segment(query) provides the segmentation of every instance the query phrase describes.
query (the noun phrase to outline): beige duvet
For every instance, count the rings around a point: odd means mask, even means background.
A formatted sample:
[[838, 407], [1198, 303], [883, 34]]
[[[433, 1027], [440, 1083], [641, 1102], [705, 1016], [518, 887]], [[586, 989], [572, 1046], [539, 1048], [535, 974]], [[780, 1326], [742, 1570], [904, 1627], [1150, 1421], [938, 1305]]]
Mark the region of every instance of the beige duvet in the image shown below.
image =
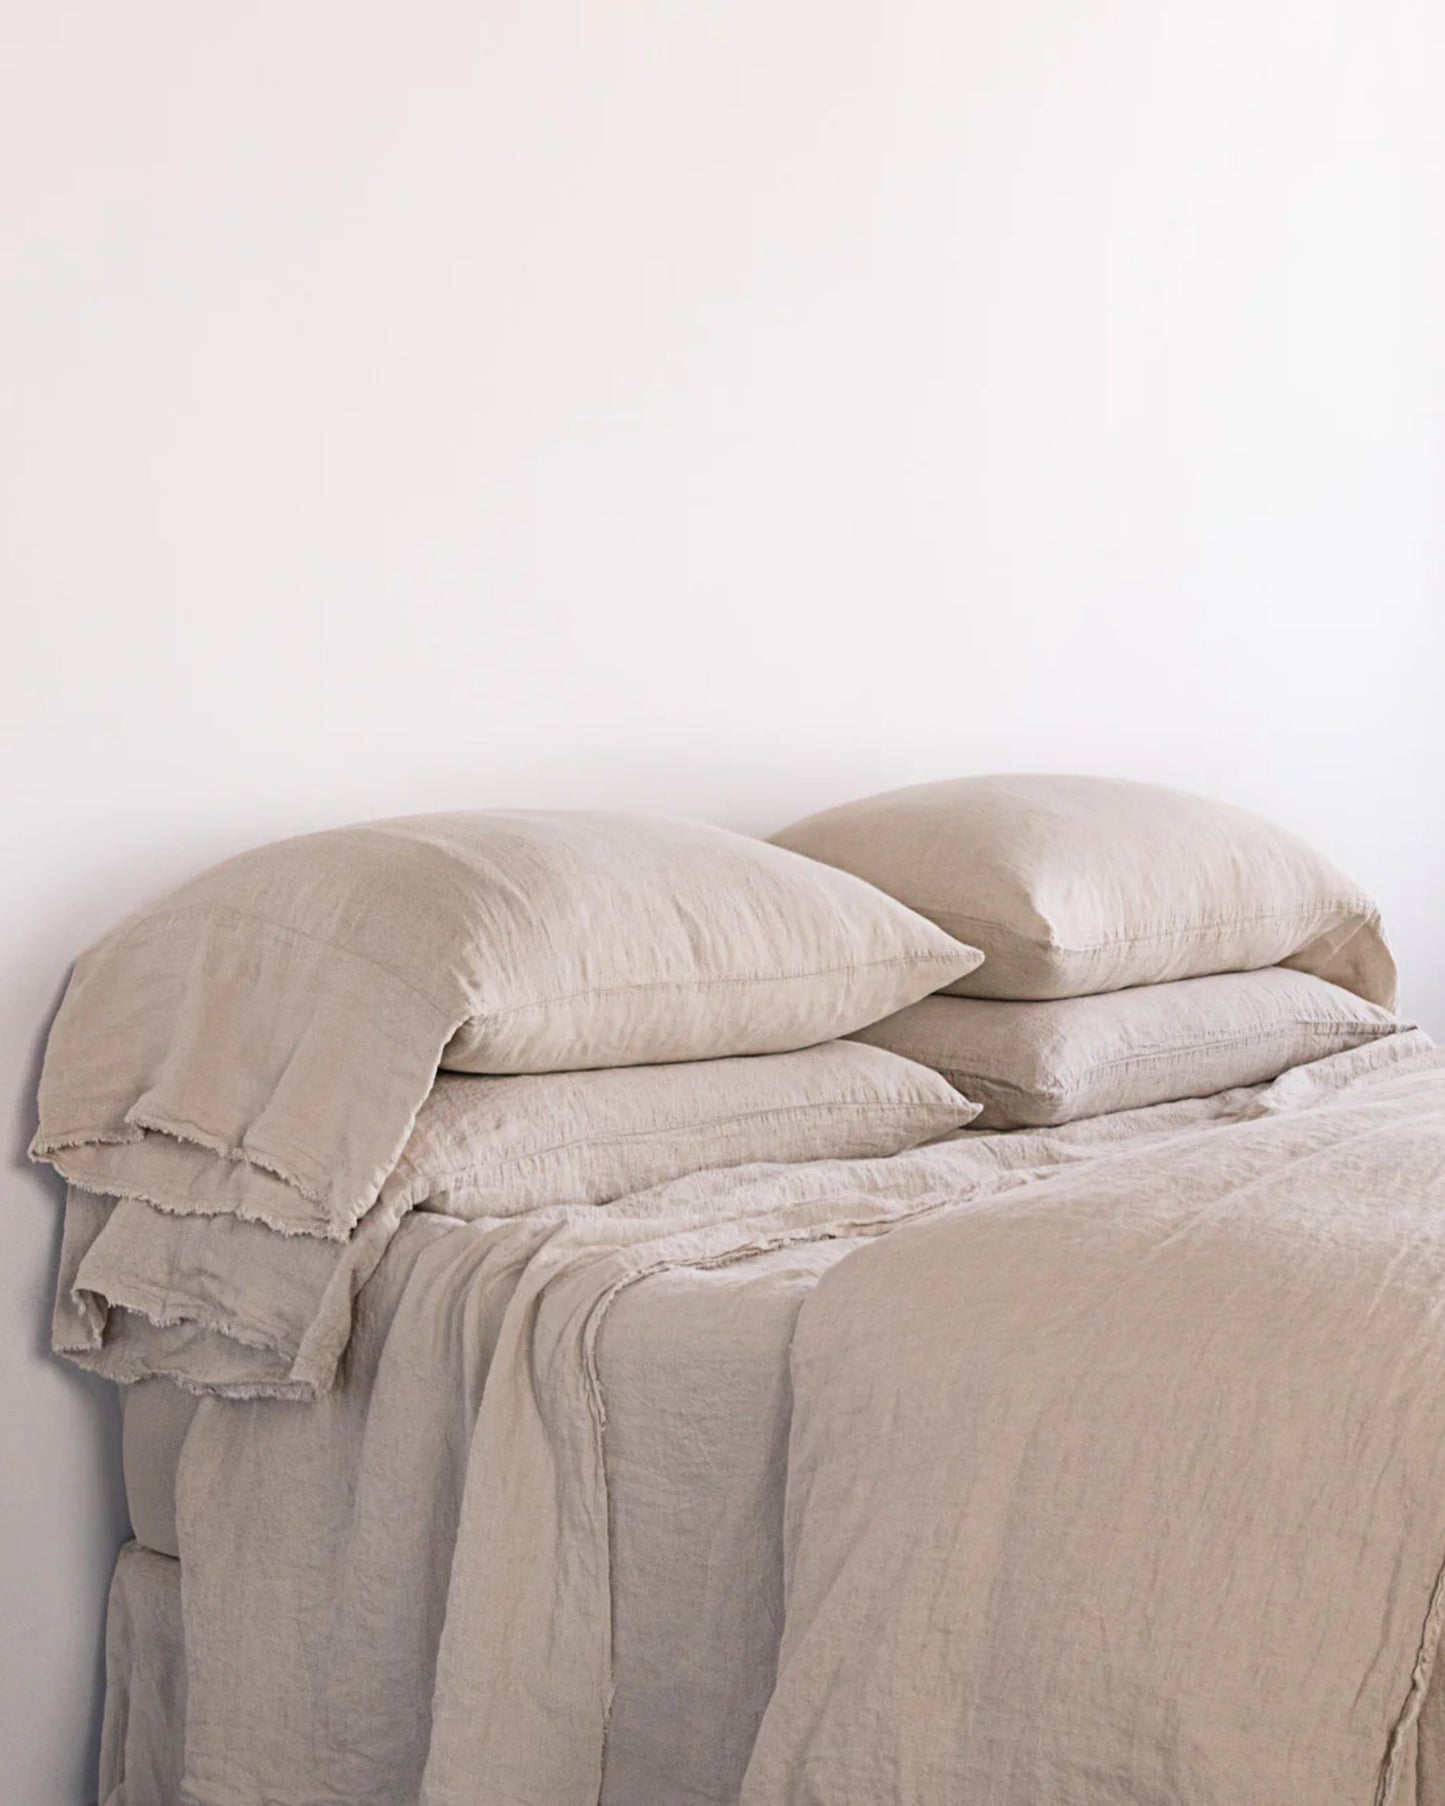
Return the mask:
[[[652, 1273], [746, 1261], [772, 1246], [863, 1236], [800, 1311], [789, 1468], [738, 1508], [776, 1517], [786, 1479], [787, 1613], [779, 1672], [744, 1789], [747, 1802], [1191, 1802], [1265, 1806], [1410, 1798], [1415, 1730], [1431, 1663], [1445, 1528], [1445, 1209], [1445, 1057], [1407, 1035], [1299, 1070], [1263, 1090], [1005, 1138], [973, 1136], [893, 1159], [700, 1175], [600, 1212], [543, 1214], [500, 1225], [410, 1219], [364, 1292], [341, 1386], [313, 1404], [205, 1402], [187, 1444], [179, 1483], [187, 1677], [186, 1798], [196, 1806], [592, 1805], [607, 1782], [616, 1600], [607, 1479], [608, 1398], [597, 1348], [616, 1301]], [[723, 1614], [704, 1658], [715, 1675], [757, 1666], [757, 1619]], [[757, 1541], [720, 1539], [708, 1591], [744, 1595], [756, 1584]], [[713, 1774], [693, 1775], [683, 1798], [728, 1801], [738, 1790], [736, 1736]], [[732, 1472], [725, 1416], [698, 1429], [718, 1436], [718, 1489]], [[663, 1372], [680, 1420], [689, 1415], [686, 1373]]]
[[1445, 1072], [1430, 1055], [1320, 1101], [1330, 1071], [1302, 1068], [1276, 1089], [1280, 1111], [1085, 1168], [907, 1229], [837, 1268], [811, 1298], [796, 1337], [786, 1545], [789, 1580], [780, 1669], [743, 1790], [744, 1806], [1068, 1802], [1070, 1806], [1385, 1806], [1405, 1779], [1445, 1608]]

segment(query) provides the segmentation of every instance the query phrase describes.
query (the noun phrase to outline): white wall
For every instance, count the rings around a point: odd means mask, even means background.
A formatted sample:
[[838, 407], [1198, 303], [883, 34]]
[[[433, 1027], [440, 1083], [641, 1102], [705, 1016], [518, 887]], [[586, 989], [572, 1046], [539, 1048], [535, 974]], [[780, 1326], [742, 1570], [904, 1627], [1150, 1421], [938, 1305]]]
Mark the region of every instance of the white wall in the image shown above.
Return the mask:
[[820, 803], [917, 777], [1005, 767], [1093, 769], [1174, 780], [1262, 807], [1324, 842], [1384, 895], [1414, 1009], [1445, 1032], [1445, 946], [1434, 922], [1445, 886], [1445, 108], [1445, 15], [1438, 0], [1023, 0], [730, 0], [94, 3], [11, 0], [0, 15], [3, 710], [0, 901], [0, 1083], [11, 1124], [0, 1304], [0, 1788], [19, 1806], [71, 1806], [88, 1797], [102, 1587], [122, 1524], [108, 1400], [42, 1355], [57, 1216], [56, 1188], [22, 1166], [38, 1043], [73, 952], [141, 898], [241, 844], [362, 815], [495, 802], [622, 802], [766, 828]]

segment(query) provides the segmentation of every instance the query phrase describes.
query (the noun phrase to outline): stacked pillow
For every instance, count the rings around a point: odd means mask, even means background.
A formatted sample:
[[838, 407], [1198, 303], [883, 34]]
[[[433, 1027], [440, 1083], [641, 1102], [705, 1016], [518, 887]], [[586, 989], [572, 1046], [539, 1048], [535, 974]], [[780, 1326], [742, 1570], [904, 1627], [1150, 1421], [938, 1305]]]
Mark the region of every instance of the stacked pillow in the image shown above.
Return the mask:
[[997, 779], [936, 786], [848, 806], [787, 831], [778, 846], [700, 825], [615, 815], [482, 812], [362, 824], [263, 847], [201, 875], [122, 925], [79, 959], [47, 1045], [33, 1150], [71, 1181], [57, 1297], [54, 1346], [82, 1364], [124, 1381], [161, 1373], [213, 1392], [307, 1397], [332, 1385], [350, 1332], [352, 1302], [410, 1209], [487, 1219], [614, 1200], [707, 1167], [893, 1154], [969, 1125], [1039, 1124], [1262, 1080], [1293, 1064], [1393, 1032], [1394, 970], [1372, 904], [1308, 847], [1236, 812], [1142, 787], [1072, 779]]
[[838, 1039], [965, 976], [983, 955], [866, 883], [766, 843], [702, 824], [616, 814], [488, 811], [363, 824], [257, 848], [189, 882], [81, 956], [49, 1040], [34, 1149], [83, 1189], [188, 1216], [237, 1218], [289, 1234], [344, 1241], [380, 1199], [393, 1211], [439, 1199], [462, 1214], [507, 1214], [543, 1203], [599, 1203], [709, 1165], [886, 1154], [956, 1129], [976, 1112], [931, 1069]]
[[982, 1106], [978, 1127], [1042, 1125], [1269, 1080], [1290, 1067], [1395, 1032], [1395, 970], [1373, 901], [1307, 843], [1235, 808], [1149, 785], [1087, 777], [1002, 776], [928, 784], [847, 804], [801, 821], [775, 837], [776, 844], [861, 877], [984, 953], [983, 961], [927, 998], [860, 1032], [859, 1039], [932, 1067]]
[[979, 1112], [940, 1072], [883, 1048], [839, 1039], [796, 1051], [674, 1064], [495, 1078], [440, 1074], [399, 1163], [382, 1188], [382, 1207], [423, 1208], [466, 1219], [513, 1216], [556, 1204], [601, 1205], [707, 1168], [890, 1155], [935, 1139], [970, 1123]]
[[240, 1396], [310, 1397], [333, 1384], [350, 1334], [353, 1302], [410, 1209], [429, 1209], [476, 1220], [605, 1203], [708, 1167], [894, 1154], [967, 1125], [978, 1111], [935, 1070], [841, 1038], [964, 977], [983, 955], [861, 880], [770, 845], [700, 824], [600, 814], [479, 812], [363, 824], [259, 848], [200, 876], [121, 926], [78, 961], [47, 1046], [33, 1151], [70, 1179], [54, 1327], [56, 1350], [116, 1380], [165, 1375], [198, 1389]]

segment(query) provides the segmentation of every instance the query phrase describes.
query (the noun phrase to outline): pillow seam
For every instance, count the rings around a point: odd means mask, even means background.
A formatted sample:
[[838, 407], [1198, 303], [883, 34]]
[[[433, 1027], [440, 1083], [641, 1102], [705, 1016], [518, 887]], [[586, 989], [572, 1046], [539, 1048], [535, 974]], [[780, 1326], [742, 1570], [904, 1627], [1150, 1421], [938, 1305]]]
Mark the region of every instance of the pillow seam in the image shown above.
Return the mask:
[[[729, 985], [785, 984], [820, 978], [859, 973], [897, 966], [952, 965], [957, 961], [944, 953], [919, 953], [776, 974], [725, 975], [654, 980], [574, 991], [478, 1014], [466, 1020], [485, 1025], [519, 1014], [585, 999], [607, 997], [667, 989], [701, 989]], [[983, 961], [981, 956], [970, 970], [977, 970]], [[656, 1064], [677, 1063], [651, 1061]]]
[[[1023, 1084], [977, 1071], [940, 1065], [933, 1068], [951, 1083], [962, 1080], [1003, 1089], [1025, 1096], [1036, 1096], [1060, 1101], [1074, 1094], [1098, 1075], [1131, 1065], [1143, 1067], [1200, 1050], [1213, 1051], [1254, 1041], [1265, 1043], [1286, 1038], [1297, 1030], [1323, 1033], [1330, 1030], [1348, 1034], [1360, 1033], [1362, 1041], [1385, 1038], [1404, 1031], [1406, 1024], [1355, 1024], [1318, 1019], [1307, 1019], [1272, 1030], [1212, 1037], [1167, 1048], [1120, 1056], [1084, 1067], [1065, 1085]], [[904, 1056], [918, 1060], [917, 1054]]]
[[1185, 938], [1197, 938], [1224, 929], [1268, 922], [1304, 921], [1315, 917], [1341, 913], [1359, 915], [1363, 926], [1378, 924], [1378, 909], [1364, 900], [1335, 899], [1294, 909], [1215, 917], [1130, 935], [1123, 935], [1079, 945], [1028, 935], [1012, 924], [993, 918], [974, 915], [945, 906], [920, 903], [904, 905], [942, 926], [944, 919], [998, 930], [1031, 947], [1062, 954], [1090, 954], [1122, 947]]
[[[954, 957], [941, 951], [906, 954], [790, 972], [672, 978], [579, 990], [553, 995], [493, 1011], [477, 1011], [471, 998], [464, 999], [469, 1010], [451, 1033], [473, 1021], [486, 1023], [531, 1010], [542, 1009], [591, 997], [606, 997], [667, 988], [711, 988], [722, 985], [780, 984], [899, 966], [957, 963]], [[339, 943], [267, 917], [224, 905], [199, 904], [147, 915], [143, 921], [108, 938], [92, 951], [99, 957], [125, 942], [149, 938], [165, 924], [187, 916], [209, 917], [256, 925], [270, 932], [324, 948], [389, 976], [441, 1016], [450, 1017], [456, 1007], [442, 1004], [402, 974], [382, 962]], [[965, 951], [978, 955], [970, 971], [983, 963], [982, 950], [968, 946]]]

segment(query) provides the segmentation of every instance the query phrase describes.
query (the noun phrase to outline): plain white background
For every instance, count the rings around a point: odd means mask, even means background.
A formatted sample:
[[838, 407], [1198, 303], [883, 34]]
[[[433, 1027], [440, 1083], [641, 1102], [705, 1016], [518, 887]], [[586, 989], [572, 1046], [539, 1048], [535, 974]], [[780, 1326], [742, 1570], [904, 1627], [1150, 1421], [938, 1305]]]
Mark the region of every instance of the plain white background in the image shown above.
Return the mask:
[[100, 4], [12, 0], [0, 12], [3, 797], [0, 804], [0, 1082], [10, 1127], [0, 1280], [0, 1788], [18, 1806], [72, 1806], [91, 1798], [103, 1587], [123, 1525], [110, 1402], [42, 1354], [59, 1207], [55, 1187], [23, 1165], [39, 1042], [74, 952], [136, 903], [229, 850], [299, 829], [411, 808], [601, 802], [693, 814], [764, 831], [815, 805], [910, 779], [1002, 768], [1099, 770], [1175, 781], [1261, 807], [1322, 842], [1382, 896], [1404, 970], [1406, 1006], [1444, 1032], [1445, 765], [1445, 12], [1439, 0], [1022, 0], [610, 0]]

